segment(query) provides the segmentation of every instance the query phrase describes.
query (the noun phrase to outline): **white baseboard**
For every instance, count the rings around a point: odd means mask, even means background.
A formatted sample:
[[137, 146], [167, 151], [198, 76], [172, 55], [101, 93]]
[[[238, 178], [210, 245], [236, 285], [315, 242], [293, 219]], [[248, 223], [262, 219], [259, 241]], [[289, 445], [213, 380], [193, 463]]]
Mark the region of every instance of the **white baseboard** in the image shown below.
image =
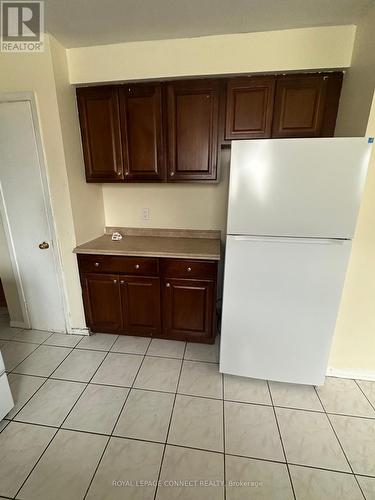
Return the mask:
[[353, 370], [338, 369], [329, 367], [327, 369], [327, 376], [331, 376], [340, 378], [364, 380], [375, 381], [375, 371]]
[[86, 335], [86, 336], [90, 335], [89, 329], [87, 328], [76, 328], [72, 327], [68, 333], [70, 334], [81, 335]]
[[11, 319], [10, 323], [10, 327], [17, 328], [27, 329], [27, 325], [22, 321], [12, 321]]

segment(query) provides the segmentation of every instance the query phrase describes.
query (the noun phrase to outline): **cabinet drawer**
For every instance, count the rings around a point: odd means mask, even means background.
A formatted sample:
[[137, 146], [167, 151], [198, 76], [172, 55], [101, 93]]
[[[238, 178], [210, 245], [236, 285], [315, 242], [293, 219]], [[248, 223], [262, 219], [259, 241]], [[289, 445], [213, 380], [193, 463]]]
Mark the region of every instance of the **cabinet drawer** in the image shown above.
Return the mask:
[[151, 275], [158, 275], [158, 259], [154, 258], [134, 257], [113, 256], [99, 255], [85, 255], [79, 254], [78, 256], [79, 268], [81, 272], [110, 273], [118, 273], [144, 276]]
[[217, 261], [211, 261], [189, 260], [183, 259], [161, 259], [161, 274], [165, 277], [200, 278], [209, 278], [216, 279], [217, 271]]

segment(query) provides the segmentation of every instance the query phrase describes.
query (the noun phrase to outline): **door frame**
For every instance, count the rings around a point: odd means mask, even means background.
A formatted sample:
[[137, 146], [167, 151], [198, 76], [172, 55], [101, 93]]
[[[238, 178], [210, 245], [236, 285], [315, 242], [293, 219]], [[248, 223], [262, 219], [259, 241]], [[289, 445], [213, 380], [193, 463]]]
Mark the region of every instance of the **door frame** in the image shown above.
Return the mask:
[[[36, 95], [33, 91], [24, 91], [22, 92], [13, 92], [9, 93], [5, 92], [0, 92], [0, 103], [24, 102], [28, 102], [30, 106], [32, 121], [35, 137], [44, 202], [44, 207], [51, 239], [51, 249], [53, 257], [59, 292], [63, 309], [63, 313], [66, 333], [71, 333], [71, 326], [68, 303], [62, 266], [62, 261], [60, 249], [58, 242], [56, 227], [51, 200], [50, 186], [47, 168], [47, 163], [43, 146]], [[21, 306], [24, 321], [23, 325], [10, 322], [13, 327], [22, 327], [28, 329], [32, 328], [30, 321], [22, 279], [20, 273], [16, 254], [10, 228], [10, 224], [4, 199], [2, 186], [0, 180], [0, 215], [2, 219], [17, 289]]]

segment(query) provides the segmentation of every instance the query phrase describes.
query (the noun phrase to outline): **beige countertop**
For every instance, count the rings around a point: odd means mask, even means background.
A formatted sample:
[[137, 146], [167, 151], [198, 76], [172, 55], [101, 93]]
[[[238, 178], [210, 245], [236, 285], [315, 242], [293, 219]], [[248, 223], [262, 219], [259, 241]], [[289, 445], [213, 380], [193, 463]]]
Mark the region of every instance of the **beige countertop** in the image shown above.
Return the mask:
[[[119, 255], [130, 256], [164, 257], [175, 258], [220, 260], [220, 231], [169, 230], [143, 229], [107, 228], [104, 235], [78, 246], [74, 249], [74, 253], [85, 254]], [[111, 236], [112, 230], [119, 230], [124, 239], [117, 241], [112, 241]]]

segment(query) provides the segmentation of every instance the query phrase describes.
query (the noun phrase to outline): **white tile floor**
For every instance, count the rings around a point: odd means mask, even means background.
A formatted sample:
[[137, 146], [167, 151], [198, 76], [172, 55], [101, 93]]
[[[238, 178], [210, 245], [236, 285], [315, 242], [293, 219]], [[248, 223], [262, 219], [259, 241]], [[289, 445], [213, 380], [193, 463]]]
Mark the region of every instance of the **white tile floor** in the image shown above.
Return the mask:
[[16, 405], [0, 425], [0, 498], [47, 500], [118, 499], [167, 500], [172, 499], [211, 500], [375, 500], [375, 382], [328, 378], [322, 389], [224, 376], [218, 372], [218, 344], [212, 346], [144, 338], [97, 334], [90, 338], [11, 329], [0, 319], [0, 343]]

